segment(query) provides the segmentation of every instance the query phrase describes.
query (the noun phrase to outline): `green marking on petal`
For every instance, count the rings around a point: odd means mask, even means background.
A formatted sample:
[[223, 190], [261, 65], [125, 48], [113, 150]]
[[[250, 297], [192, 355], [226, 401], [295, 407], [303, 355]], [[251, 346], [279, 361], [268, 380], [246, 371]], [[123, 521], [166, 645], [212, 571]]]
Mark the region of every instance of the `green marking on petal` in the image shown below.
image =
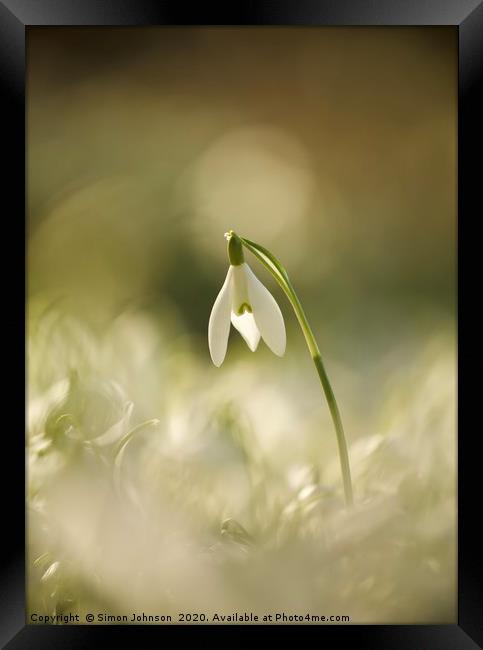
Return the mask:
[[237, 315], [241, 315], [245, 312], [252, 313], [252, 309], [250, 305], [248, 303], [244, 302], [237, 310]]

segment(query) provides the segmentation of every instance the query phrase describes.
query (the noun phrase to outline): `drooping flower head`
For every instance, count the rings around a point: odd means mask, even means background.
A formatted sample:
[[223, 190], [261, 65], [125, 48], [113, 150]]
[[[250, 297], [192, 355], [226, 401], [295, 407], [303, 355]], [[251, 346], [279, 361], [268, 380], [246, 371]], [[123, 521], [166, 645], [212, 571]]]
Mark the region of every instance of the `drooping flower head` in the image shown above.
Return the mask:
[[225, 358], [230, 328], [230, 323], [238, 330], [251, 350], [255, 352], [261, 337], [275, 354], [283, 356], [286, 345], [286, 335], [283, 317], [277, 303], [271, 294], [255, 275], [249, 266], [244, 260], [243, 247], [239, 237], [231, 230], [225, 236], [228, 242], [228, 255], [230, 264], [225, 281], [214, 303], [209, 320], [208, 333], [209, 348], [213, 363], [219, 368]]

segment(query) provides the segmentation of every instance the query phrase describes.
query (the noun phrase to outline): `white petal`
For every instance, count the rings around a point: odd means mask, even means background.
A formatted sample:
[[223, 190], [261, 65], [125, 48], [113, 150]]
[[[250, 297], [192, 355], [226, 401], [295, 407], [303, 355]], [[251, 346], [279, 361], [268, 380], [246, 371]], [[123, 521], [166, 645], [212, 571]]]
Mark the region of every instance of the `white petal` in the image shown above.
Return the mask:
[[247, 279], [248, 291], [250, 302], [253, 312], [254, 319], [264, 341], [273, 352], [279, 356], [284, 354], [286, 346], [286, 332], [283, 317], [276, 301], [268, 290], [255, 275], [246, 262], [244, 265]]
[[260, 333], [252, 313], [245, 311], [242, 315], [238, 315], [231, 311], [231, 321], [233, 325], [240, 333], [246, 342], [251, 351], [255, 351], [258, 345], [260, 338]]
[[234, 313], [240, 316], [240, 310], [243, 305], [249, 305], [249, 298], [247, 286], [247, 280], [246, 273], [244, 269], [245, 264], [232, 266], [232, 275], [231, 308]]
[[214, 303], [210, 316], [208, 328], [208, 338], [210, 354], [213, 362], [215, 366], [220, 367], [225, 357], [229, 335], [230, 325], [231, 299], [231, 289], [232, 267], [230, 266], [224, 283]]

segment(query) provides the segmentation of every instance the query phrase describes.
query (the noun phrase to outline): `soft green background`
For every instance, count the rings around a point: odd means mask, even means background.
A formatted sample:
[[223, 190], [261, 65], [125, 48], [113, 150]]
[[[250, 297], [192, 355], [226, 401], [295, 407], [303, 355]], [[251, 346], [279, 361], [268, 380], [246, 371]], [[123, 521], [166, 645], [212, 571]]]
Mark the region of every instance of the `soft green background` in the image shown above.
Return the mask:
[[[456, 32], [450, 28], [171, 28], [113, 29], [29, 29], [28, 55], [29, 529], [31, 609], [48, 613], [102, 611], [118, 613], [245, 610], [350, 615], [352, 622], [453, 622], [455, 618], [455, 464]], [[350, 446], [357, 506], [351, 514], [344, 513], [335, 439], [328, 413], [300, 330], [281, 291], [255, 259], [246, 259], [276, 297], [285, 316], [288, 338], [286, 357], [278, 359], [262, 344], [254, 355], [233, 331], [223, 367], [213, 368], [207, 346], [208, 315], [228, 269], [223, 233], [231, 228], [272, 250], [286, 266], [315, 332], [338, 399]], [[87, 443], [120, 422], [119, 436], [152, 417], [160, 422], [140, 429], [125, 449], [121, 471], [111, 444], [92, 456]]]

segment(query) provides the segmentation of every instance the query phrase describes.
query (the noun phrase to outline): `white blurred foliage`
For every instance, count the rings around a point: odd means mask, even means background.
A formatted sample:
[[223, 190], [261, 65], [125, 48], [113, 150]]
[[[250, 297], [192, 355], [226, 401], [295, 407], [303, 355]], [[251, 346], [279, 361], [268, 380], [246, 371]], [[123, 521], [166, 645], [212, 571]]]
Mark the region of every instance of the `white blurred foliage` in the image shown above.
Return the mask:
[[[339, 465], [332, 430], [321, 414], [301, 420], [295, 384], [303, 394], [315, 378], [298, 374], [297, 381], [277, 381], [278, 368], [249, 353], [229, 361], [220, 372], [191, 354], [181, 342], [171, 351], [146, 315], [126, 312], [100, 337], [90, 339], [91, 372], [119, 381], [134, 404], [131, 427], [137, 427], [119, 455], [114, 444], [93, 451], [89, 445], [70, 452], [49, 437], [41, 424], [65, 387], [65, 378], [42, 391], [37, 384], [40, 359], [58, 369], [62, 349], [43, 336], [31, 350], [32, 357], [29, 462], [29, 590], [31, 606], [50, 613], [70, 610], [177, 614], [178, 610], [230, 613], [233, 609], [263, 613], [281, 609], [294, 613], [349, 614], [353, 623], [453, 622], [455, 615], [455, 371], [453, 335], [434, 336], [424, 347], [405, 348], [406, 366], [394, 366], [386, 395], [382, 394], [374, 431], [365, 437], [349, 437], [356, 503], [351, 512], [344, 509]], [[160, 420], [143, 425], [145, 416]], [[283, 371], [298, 373], [290, 364]]]

